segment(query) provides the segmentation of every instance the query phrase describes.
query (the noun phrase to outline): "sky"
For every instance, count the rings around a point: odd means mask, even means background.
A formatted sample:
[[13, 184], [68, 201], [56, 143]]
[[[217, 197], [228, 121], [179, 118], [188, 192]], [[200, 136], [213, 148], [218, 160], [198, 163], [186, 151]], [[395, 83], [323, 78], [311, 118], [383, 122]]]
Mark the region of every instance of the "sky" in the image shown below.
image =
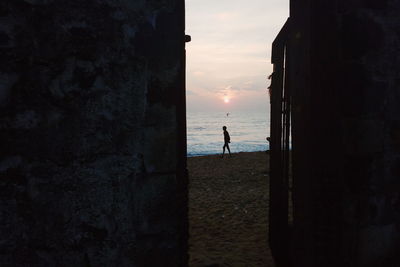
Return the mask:
[[186, 72], [187, 86], [187, 111], [219, 111], [230, 112], [239, 110], [254, 111], [264, 111], [269, 109], [269, 99], [267, 89], [270, 83], [267, 78], [272, 72], [272, 66], [270, 62], [271, 52], [271, 44], [289, 16], [289, 0], [186, 0], [186, 34], [191, 35], [192, 41], [186, 44], [187, 58], [187, 68]]

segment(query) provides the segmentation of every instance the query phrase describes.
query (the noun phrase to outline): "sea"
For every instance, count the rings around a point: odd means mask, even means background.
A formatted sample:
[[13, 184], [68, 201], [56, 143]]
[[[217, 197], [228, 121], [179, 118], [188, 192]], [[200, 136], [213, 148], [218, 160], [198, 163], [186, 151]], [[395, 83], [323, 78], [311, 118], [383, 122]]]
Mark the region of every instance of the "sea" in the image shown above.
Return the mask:
[[265, 151], [269, 148], [266, 139], [269, 135], [270, 131], [269, 126], [269, 114], [266, 112], [241, 112], [237, 111], [228, 113], [224, 112], [187, 112], [187, 153], [188, 157], [207, 155], [218, 154], [222, 153], [222, 149], [224, 142], [222, 126], [226, 126], [231, 138], [230, 148], [232, 153], [243, 152]]

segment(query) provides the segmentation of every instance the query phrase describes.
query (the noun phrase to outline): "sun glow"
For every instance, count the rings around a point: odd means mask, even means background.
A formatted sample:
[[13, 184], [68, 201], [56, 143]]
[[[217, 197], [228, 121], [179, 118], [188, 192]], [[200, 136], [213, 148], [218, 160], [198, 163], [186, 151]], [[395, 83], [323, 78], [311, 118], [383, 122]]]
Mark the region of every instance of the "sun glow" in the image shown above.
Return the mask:
[[231, 100], [227, 97], [224, 97], [224, 103], [229, 103], [230, 101]]

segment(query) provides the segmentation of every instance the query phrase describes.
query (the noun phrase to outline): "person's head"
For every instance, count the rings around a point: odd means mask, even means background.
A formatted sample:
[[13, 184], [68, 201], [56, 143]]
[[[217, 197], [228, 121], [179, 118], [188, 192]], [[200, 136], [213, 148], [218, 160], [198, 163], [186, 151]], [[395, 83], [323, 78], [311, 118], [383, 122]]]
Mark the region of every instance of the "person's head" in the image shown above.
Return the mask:
[[222, 128], [225, 132], [227, 128], [228, 127], [224, 126]]

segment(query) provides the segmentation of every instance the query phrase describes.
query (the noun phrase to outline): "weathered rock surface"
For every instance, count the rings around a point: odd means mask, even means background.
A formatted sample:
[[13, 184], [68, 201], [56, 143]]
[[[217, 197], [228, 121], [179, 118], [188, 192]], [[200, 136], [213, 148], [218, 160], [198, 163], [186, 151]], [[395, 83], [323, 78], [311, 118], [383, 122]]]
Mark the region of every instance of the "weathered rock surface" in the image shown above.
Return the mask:
[[177, 191], [181, 182], [176, 174], [177, 158], [177, 107], [182, 86], [184, 37], [183, 8], [181, 1], [45, 0], [5, 0], [0, 3], [0, 140], [0, 266], [182, 266], [185, 252], [184, 203], [179, 201]]
[[400, 248], [400, 142], [400, 66], [399, 54], [400, 46], [400, 1], [341, 0], [337, 1], [321, 0], [292, 1], [291, 19], [294, 29], [291, 37], [292, 51], [290, 84], [293, 92], [293, 161], [295, 217], [293, 252], [294, 265], [305, 266], [369, 266], [400, 266], [399, 252]]

